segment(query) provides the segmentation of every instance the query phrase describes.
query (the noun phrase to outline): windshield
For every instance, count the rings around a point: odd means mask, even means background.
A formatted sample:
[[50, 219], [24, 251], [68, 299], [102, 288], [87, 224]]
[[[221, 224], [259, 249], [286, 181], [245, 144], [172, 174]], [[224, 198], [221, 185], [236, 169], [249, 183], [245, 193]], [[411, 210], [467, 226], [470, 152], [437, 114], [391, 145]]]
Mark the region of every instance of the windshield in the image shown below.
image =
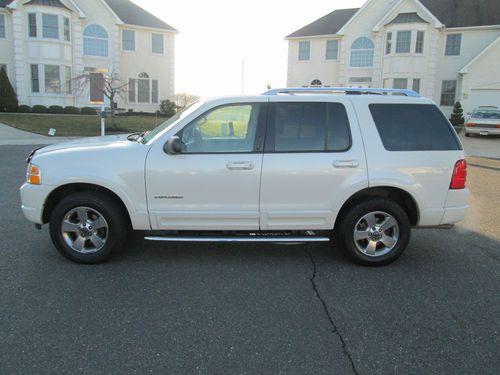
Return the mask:
[[490, 109], [477, 109], [473, 112], [472, 117], [478, 119], [500, 119], [500, 110]]
[[142, 143], [146, 143], [152, 140], [157, 135], [176, 123], [180, 119], [184, 118], [199, 108], [203, 105], [203, 101], [196, 101], [189, 105], [181, 111], [177, 113], [166, 121], [145, 135], [142, 139]]

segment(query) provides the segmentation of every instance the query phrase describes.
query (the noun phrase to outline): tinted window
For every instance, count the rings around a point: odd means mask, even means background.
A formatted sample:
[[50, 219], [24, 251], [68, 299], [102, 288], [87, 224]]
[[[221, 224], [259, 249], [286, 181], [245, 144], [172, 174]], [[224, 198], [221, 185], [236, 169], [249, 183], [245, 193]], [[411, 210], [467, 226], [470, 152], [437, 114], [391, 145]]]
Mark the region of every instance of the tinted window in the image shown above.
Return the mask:
[[442, 150], [460, 150], [455, 134], [447, 120], [435, 105], [403, 104], [370, 104], [370, 110], [384, 146], [388, 151], [419, 151]]
[[275, 103], [275, 109], [274, 120], [269, 132], [269, 141], [272, 145], [274, 139], [274, 150], [268, 151], [285, 152], [306, 152], [343, 151], [348, 149], [350, 145], [350, 137], [349, 124], [346, 111], [343, 105], [338, 103], [312, 103], [314, 102], [302, 103], [294, 102], [292, 103]]

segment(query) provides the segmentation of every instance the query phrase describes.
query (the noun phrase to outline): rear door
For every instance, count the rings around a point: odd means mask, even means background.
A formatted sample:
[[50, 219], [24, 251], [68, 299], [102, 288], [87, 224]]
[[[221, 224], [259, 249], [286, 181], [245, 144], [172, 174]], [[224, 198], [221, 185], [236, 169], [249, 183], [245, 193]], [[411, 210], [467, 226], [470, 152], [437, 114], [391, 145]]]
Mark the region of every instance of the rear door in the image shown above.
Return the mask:
[[353, 191], [367, 187], [367, 172], [363, 146], [358, 126], [351, 102], [345, 98], [338, 98], [330, 103], [319, 101], [318, 96], [302, 97], [278, 96], [271, 98], [262, 173], [260, 204], [260, 224], [262, 230], [278, 230], [333, 229], [334, 219], [342, 203]]

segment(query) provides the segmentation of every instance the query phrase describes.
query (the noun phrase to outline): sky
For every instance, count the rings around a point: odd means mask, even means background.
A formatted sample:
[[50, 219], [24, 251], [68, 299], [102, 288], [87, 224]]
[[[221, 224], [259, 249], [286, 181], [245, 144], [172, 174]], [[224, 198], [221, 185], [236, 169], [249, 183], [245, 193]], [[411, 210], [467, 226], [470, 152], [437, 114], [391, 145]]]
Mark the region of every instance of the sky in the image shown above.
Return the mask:
[[312, 0], [304, 1], [282, 0], [249, 0], [245, 1], [233, 0], [182, 0], [178, 1], [162, 0], [131, 0], [180, 31], [176, 38], [175, 66], [176, 72], [176, 93], [185, 92], [205, 97], [224, 95], [237, 95], [242, 93], [242, 63], [244, 59], [244, 94], [259, 94], [266, 90], [268, 84], [274, 88], [286, 86], [287, 54], [287, 44], [285, 36], [336, 9], [360, 7], [366, 0]]

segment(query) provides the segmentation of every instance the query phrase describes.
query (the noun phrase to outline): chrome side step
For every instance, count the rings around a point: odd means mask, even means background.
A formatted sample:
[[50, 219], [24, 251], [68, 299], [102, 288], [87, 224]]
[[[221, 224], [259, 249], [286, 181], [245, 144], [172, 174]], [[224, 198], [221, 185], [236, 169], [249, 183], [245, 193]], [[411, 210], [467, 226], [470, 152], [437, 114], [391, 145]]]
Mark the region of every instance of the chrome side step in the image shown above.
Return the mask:
[[310, 236], [271, 236], [251, 235], [249, 236], [148, 236], [144, 237], [145, 240], [152, 241], [181, 242], [268, 242], [281, 244], [282, 243], [292, 243], [315, 242], [330, 242], [330, 237]]

